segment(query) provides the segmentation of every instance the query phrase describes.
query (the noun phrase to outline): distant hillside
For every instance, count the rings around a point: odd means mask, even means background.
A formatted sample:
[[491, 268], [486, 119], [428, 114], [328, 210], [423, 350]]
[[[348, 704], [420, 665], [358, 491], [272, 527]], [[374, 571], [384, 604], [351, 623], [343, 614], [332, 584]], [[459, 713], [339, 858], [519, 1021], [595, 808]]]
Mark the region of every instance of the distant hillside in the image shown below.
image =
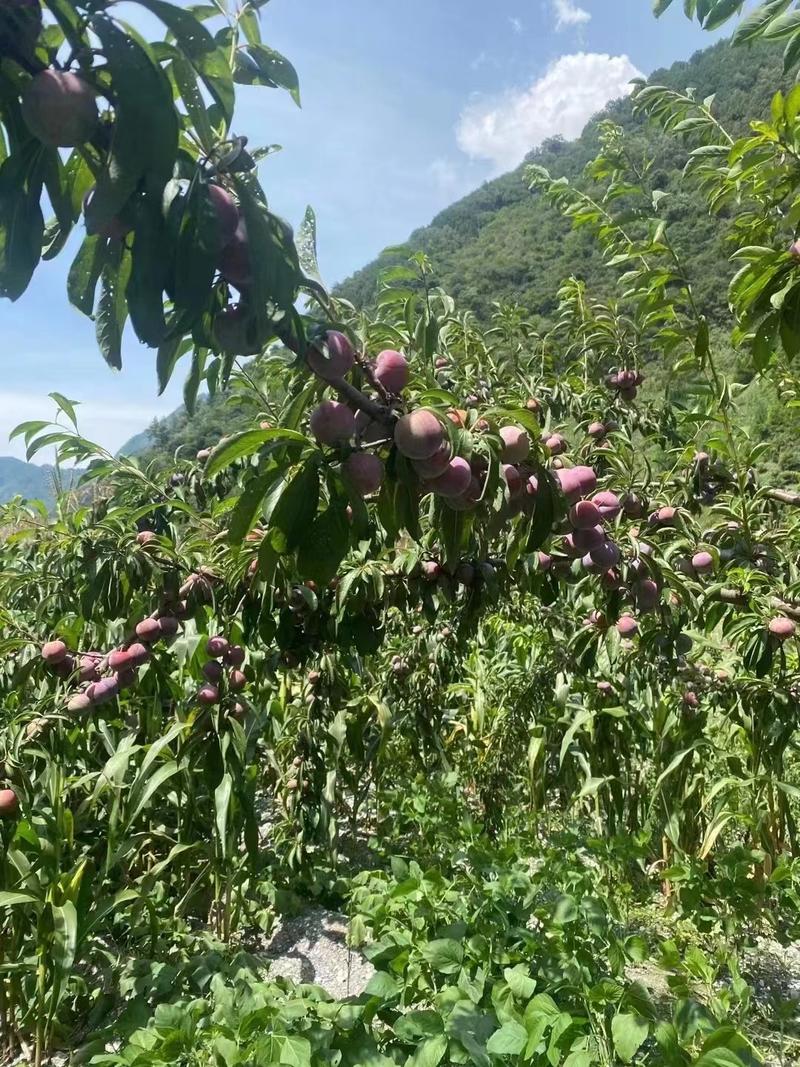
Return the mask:
[[0, 457], [0, 504], [5, 503], [19, 495], [26, 499], [40, 499], [49, 505], [55, 498], [56, 477], [58, 476], [60, 487], [68, 487], [79, 478], [80, 471], [57, 471], [53, 466], [27, 463], [15, 457]]
[[[430, 256], [437, 279], [462, 307], [468, 307], [485, 319], [490, 313], [493, 300], [514, 300], [545, 321], [554, 309], [558, 284], [571, 273], [584, 278], [592, 289], [601, 290], [607, 277], [595, 243], [587, 231], [575, 233], [548, 202], [525, 187], [522, 167], [488, 183], [440, 213], [431, 224], [412, 233], [404, 249], [387, 252], [342, 283], [337, 292], [359, 306], [368, 306], [374, 298], [379, 271], [404, 260], [409, 253], [422, 250]], [[655, 159], [654, 186], [671, 194], [672, 237], [687, 256], [698, 294], [712, 318], [726, 310], [726, 281], [730, 270], [721, 221], [709, 217], [701, 199], [679, 185], [685, 157], [673, 141], [633, 114], [630, 99], [612, 103], [573, 143], [553, 138], [529, 153], [527, 161], [544, 165], [552, 174], [585, 184], [584, 169], [598, 151], [598, 119], [610, 118], [632, 133], [644, 158]], [[656, 71], [649, 80], [684, 90], [692, 86], [700, 99], [716, 93], [716, 111], [723, 124], [742, 132], [750, 121], [767, 112], [774, 90], [787, 82], [782, 69], [782, 48], [765, 44], [733, 52], [725, 40], [664, 71]]]

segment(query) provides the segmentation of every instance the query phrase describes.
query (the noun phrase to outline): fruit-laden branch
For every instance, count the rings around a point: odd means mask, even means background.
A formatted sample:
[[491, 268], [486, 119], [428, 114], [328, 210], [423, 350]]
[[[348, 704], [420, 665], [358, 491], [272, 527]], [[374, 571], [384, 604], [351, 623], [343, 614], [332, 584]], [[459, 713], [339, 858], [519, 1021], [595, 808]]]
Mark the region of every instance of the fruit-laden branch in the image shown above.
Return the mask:
[[768, 499], [794, 506], [800, 506], [800, 493], [788, 490], [774, 489], [765, 490], [765, 495]]
[[343, 378], [329, 379], [329, 383], [338, 394], [344, 400], [368, 414], [376, 422], [390, 426], [395, 421], [395, 417], [390, 409], [373, 401]]
[[[743, 590], [736, 588], [722, 588], [712, 595], [712, 599], [734, 606], [745, 608], [749, 606], [749, 595]], [[800, 621], [800, 604], [787, 602], [778, 597], [771, 597], [770, 602], [771, 606], [794, 620]]]

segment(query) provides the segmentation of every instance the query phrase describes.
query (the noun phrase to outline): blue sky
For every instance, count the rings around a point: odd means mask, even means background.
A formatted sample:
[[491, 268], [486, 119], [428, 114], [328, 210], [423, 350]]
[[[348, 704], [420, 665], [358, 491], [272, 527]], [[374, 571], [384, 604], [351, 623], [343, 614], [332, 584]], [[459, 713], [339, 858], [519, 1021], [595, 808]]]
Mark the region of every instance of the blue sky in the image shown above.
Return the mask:
[[[635, 71], [648, 74], [711, 43], [713, 38], [685, 20], [679, 3], [658, 22], [652, 17], [649, 0], [438, 0], [271, 0], [262, 11], [264, 40], [290, 58], [299, 71], [303, 106], [299, 110], [285, 93], [264, 89], [238, 90], [236, 131], [249, 135], [251, 145], [279, 143], [285, 149], [263, 163], [260, 174], [274, 209], [296, 224], [310, 202], [318, 214], [320, 265], [328, 283], [342, 279], [472, 188], [515, 165], [532, 146], [551, 134], [576, 135], [592, 114], [621, 92]], [[112, 450], [156, 416], [170, 411], [180, 402], [181, 367], [165, 397], [157, 398], [153, 352], [129, 338], [121, 374], [108, 369], [96, 349], [92, 324], [68, 305], [64, 285], [74, 243], [56, 261], [43, 265], [26, 294], [16, 304], [0, 303], [0, 325], [5, 371], [0, 390], [0, 454], [24, 454], [18, 441], [5, 445], [10, 428], [23, 419], [48, 417], [53, 409], [46, 393], [56, 389], [79, 402], [82, 431]], [[140, 27], [153, 31], [155, 23], [138, 19]]]

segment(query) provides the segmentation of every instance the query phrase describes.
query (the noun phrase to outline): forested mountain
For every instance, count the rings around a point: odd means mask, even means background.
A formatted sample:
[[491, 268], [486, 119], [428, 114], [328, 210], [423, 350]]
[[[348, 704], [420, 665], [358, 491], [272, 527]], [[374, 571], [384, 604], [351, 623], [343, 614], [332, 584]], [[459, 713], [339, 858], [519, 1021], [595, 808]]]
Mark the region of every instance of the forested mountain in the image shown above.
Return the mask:
[[75, 476], [68, 471], [58, 471], [52, 466], [27, 463], [14, 457], [0, 456], [0, 503], [4, 503], [19, 495], [25, 498], [42, 500], [49, 504], [54, 499], [57, 485], [66, 488]]
[[[373, 300], [380, 270], [404, 260], [411, 252], [424, 251], [431, 259], [437, 280], [461, 304], [486, 318], [494, 300], [516, 300], [536, 316], [546, 318], [553, 311], [560, 282], [573, 273], [585, 279], [590, 290], [602, 290], [605, 272], [597, 247], [587, 232], [575, 233], [545, 199], [530, 192], [524, 183], [524, 166], [485, 184], [439, 214], [430, 225], [413, 232], [404, 246], [389, 251], [342, 283], [338, 292], [360, 306]], [[630, 99], [615, 102], [589, 123], [580, 138], [570, 143], [554, 138], [529, 153], [526, 163], [534, 162], [571, 181], [581, 181], [586, 164], [597, 155], [599, 120], [609, 117], [631, 134], [643, 158], [656, 160], [653, 184], [673, 198], [670, 216], [673, 238], [687, 257], [701, 301], [711, 315], [720, 316], [726, 309], [726, 281], [731, 271], [724, 239], [724, 220], [711, 219], [701, 198], [680, 179], [686, 156], [676, 149], [676, 141], [634, 114]], [[723, 41], [668, 69], [654, 72], [650, 81], [682, 90], [693, 86], [699, 99], [715, 94], [715, 112], [724, 126], [738, 133], [767, 111], [776, 86], [784, 83], [781, 48], [761, 44], [732, 53], [728, 41]]]

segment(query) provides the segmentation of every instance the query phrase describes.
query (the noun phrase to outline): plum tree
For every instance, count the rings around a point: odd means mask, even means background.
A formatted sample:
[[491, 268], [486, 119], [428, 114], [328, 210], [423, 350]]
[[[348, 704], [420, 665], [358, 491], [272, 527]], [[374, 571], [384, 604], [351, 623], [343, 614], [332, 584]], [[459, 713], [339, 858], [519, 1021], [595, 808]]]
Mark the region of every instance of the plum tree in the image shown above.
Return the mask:
[[61, 147], [71, 147], [83, 144], [91, 138], [98, 124], [99, 116], [94, 89], [80, 76], [71, 72], [48, 69], [34, 76], [26, 87], [22, 96], [21, 109], [24, 120], [33, 135], [45, 144]]

